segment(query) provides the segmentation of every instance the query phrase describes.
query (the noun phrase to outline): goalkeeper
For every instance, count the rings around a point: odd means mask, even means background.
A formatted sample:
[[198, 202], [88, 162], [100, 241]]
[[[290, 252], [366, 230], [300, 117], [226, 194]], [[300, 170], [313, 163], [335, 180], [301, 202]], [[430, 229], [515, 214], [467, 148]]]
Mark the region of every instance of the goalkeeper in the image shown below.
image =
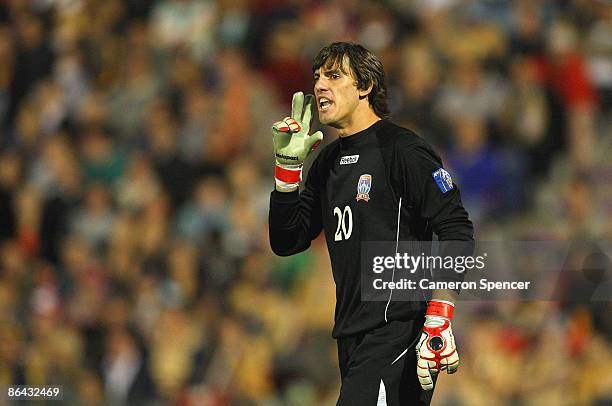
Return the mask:
[[[314, 96], [296, 93], [293, 98], [291, 115], [273, 125], [272, 131], [276, 161], [276, 186], [270, 198], [269, 229], [271, 247], [276, 254], [286, 256], [306, 250], [321, 231], [325, 233], [336, 289], [335, 323], [332, 334], [337, 340], [342, 385], [337, 405], [426, 405], [430, 403], [437, 375], [442, 370], [452, 373], [458, 369], [459, 361], [451, 327], [457, 292], [444, 290], [434, 291], [430, 302], [378, 302], [361, 300], [360, 275], [361, 243], [365, 241], [432, 240], [432, 232], [441, 240], [473, 241], [473, 226], [461, 202], [459, 191], [437, 155], [425, 141], [412, 132], [389, 122], [384, 73], [381, 62], [362, 46], [350, 43], [334, 43], [320, 50], [313, 63]], [[304, 160], [323, 138], [322, 132], [309, 134], [313, 104], [317, 110], [320, 122], [337, 129], [340, 137], [324, 148], [312, 164], [302, 192], [298, 192]], [[459, 281], [462, 276], [451, 272]]]

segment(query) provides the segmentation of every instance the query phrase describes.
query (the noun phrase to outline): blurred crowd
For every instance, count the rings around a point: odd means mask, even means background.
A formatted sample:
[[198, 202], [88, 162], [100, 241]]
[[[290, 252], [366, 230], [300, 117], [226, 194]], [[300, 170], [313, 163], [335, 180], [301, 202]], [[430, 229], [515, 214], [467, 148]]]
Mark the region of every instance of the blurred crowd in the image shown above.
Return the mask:
[[[339, 382], [335, 342], [330, 338], [335, 293], [324, 240], [320, 237], [309, 251], [289, 258], [275, 258], [268, 245], [267, 204], [274, 183], [270, 124], [287, 115], [293, 91], [312, 89], [311, 59], [322, 46], [337, 39], [361, 42], [384, 60], [393, 121], [413, 129], [436, 146], [459, 186], [480, 240], [612, 240], [612, 4], [603, 0], [413, 0], [217, 0], [5, 0], [0, 2], [0, 355], [0, 384], [63, 384], [65, 403], [85, 405], [335, 405]], [[610, 302], [572, 301], [569, 283], [567, 301], [532, 302], [460, 303], [455, 329], [463, 364], [458, 375], [439, 379], [434, 405], [600, 405], [612, 403], [612, 307]], [[332, 129], [324, 128], [326, 143], [337, 136]]]

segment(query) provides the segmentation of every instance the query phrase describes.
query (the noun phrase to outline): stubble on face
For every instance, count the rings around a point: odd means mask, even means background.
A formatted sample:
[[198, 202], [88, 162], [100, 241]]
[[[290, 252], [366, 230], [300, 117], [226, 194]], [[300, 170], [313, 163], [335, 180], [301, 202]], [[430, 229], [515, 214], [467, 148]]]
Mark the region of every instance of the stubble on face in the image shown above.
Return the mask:
[[325, 82], [325, 86], [318, 90], [315, 84], [315, 94], [317, 102], [317, 110], [321, 124], [330, 126], [336, 128], [343, 128], [343, 123], [354, 110], [358, 103], [358, 93], [357, 84], [351, 70], [348, 56], [345, 55], [341, 61], [336, 61], [328, 62], [319, 69], [317, 74], [320, 75]]

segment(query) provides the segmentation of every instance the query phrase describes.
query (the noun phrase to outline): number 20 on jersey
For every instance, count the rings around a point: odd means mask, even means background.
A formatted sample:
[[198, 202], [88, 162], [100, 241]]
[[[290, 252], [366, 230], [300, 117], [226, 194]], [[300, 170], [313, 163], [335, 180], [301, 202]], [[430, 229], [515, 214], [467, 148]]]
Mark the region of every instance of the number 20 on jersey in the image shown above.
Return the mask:
[[350, 206], [345, 206], [343, 210], [338, 207], [335, 207], [333, 213], [337, 217], [338, 221], [336, 230], [334, 236], [334, 241], [340, 241], [349, 239], [351, 235], [353, 227], [353, 223], [352, 212]]

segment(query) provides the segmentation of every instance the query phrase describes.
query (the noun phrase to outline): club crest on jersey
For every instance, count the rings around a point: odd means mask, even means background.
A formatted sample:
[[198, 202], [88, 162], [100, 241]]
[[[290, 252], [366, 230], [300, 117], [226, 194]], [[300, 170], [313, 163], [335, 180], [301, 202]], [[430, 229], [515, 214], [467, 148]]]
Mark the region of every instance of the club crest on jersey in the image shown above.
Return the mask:
[[443, 194], [453, 189], [453, 183], [452, 178], [448, 171], [442, 168], [440, 168], [432, 173], [432, 175], [438, 186], [441, 190]]
[[363, 200], [367, 202], [370, 198], [369, 193], [371, 189], [372, 181], [372, 176], [369, 174], [364, 174], [360, 176], [357, 187], [357, 193], [356, 200], [358, 201]]

